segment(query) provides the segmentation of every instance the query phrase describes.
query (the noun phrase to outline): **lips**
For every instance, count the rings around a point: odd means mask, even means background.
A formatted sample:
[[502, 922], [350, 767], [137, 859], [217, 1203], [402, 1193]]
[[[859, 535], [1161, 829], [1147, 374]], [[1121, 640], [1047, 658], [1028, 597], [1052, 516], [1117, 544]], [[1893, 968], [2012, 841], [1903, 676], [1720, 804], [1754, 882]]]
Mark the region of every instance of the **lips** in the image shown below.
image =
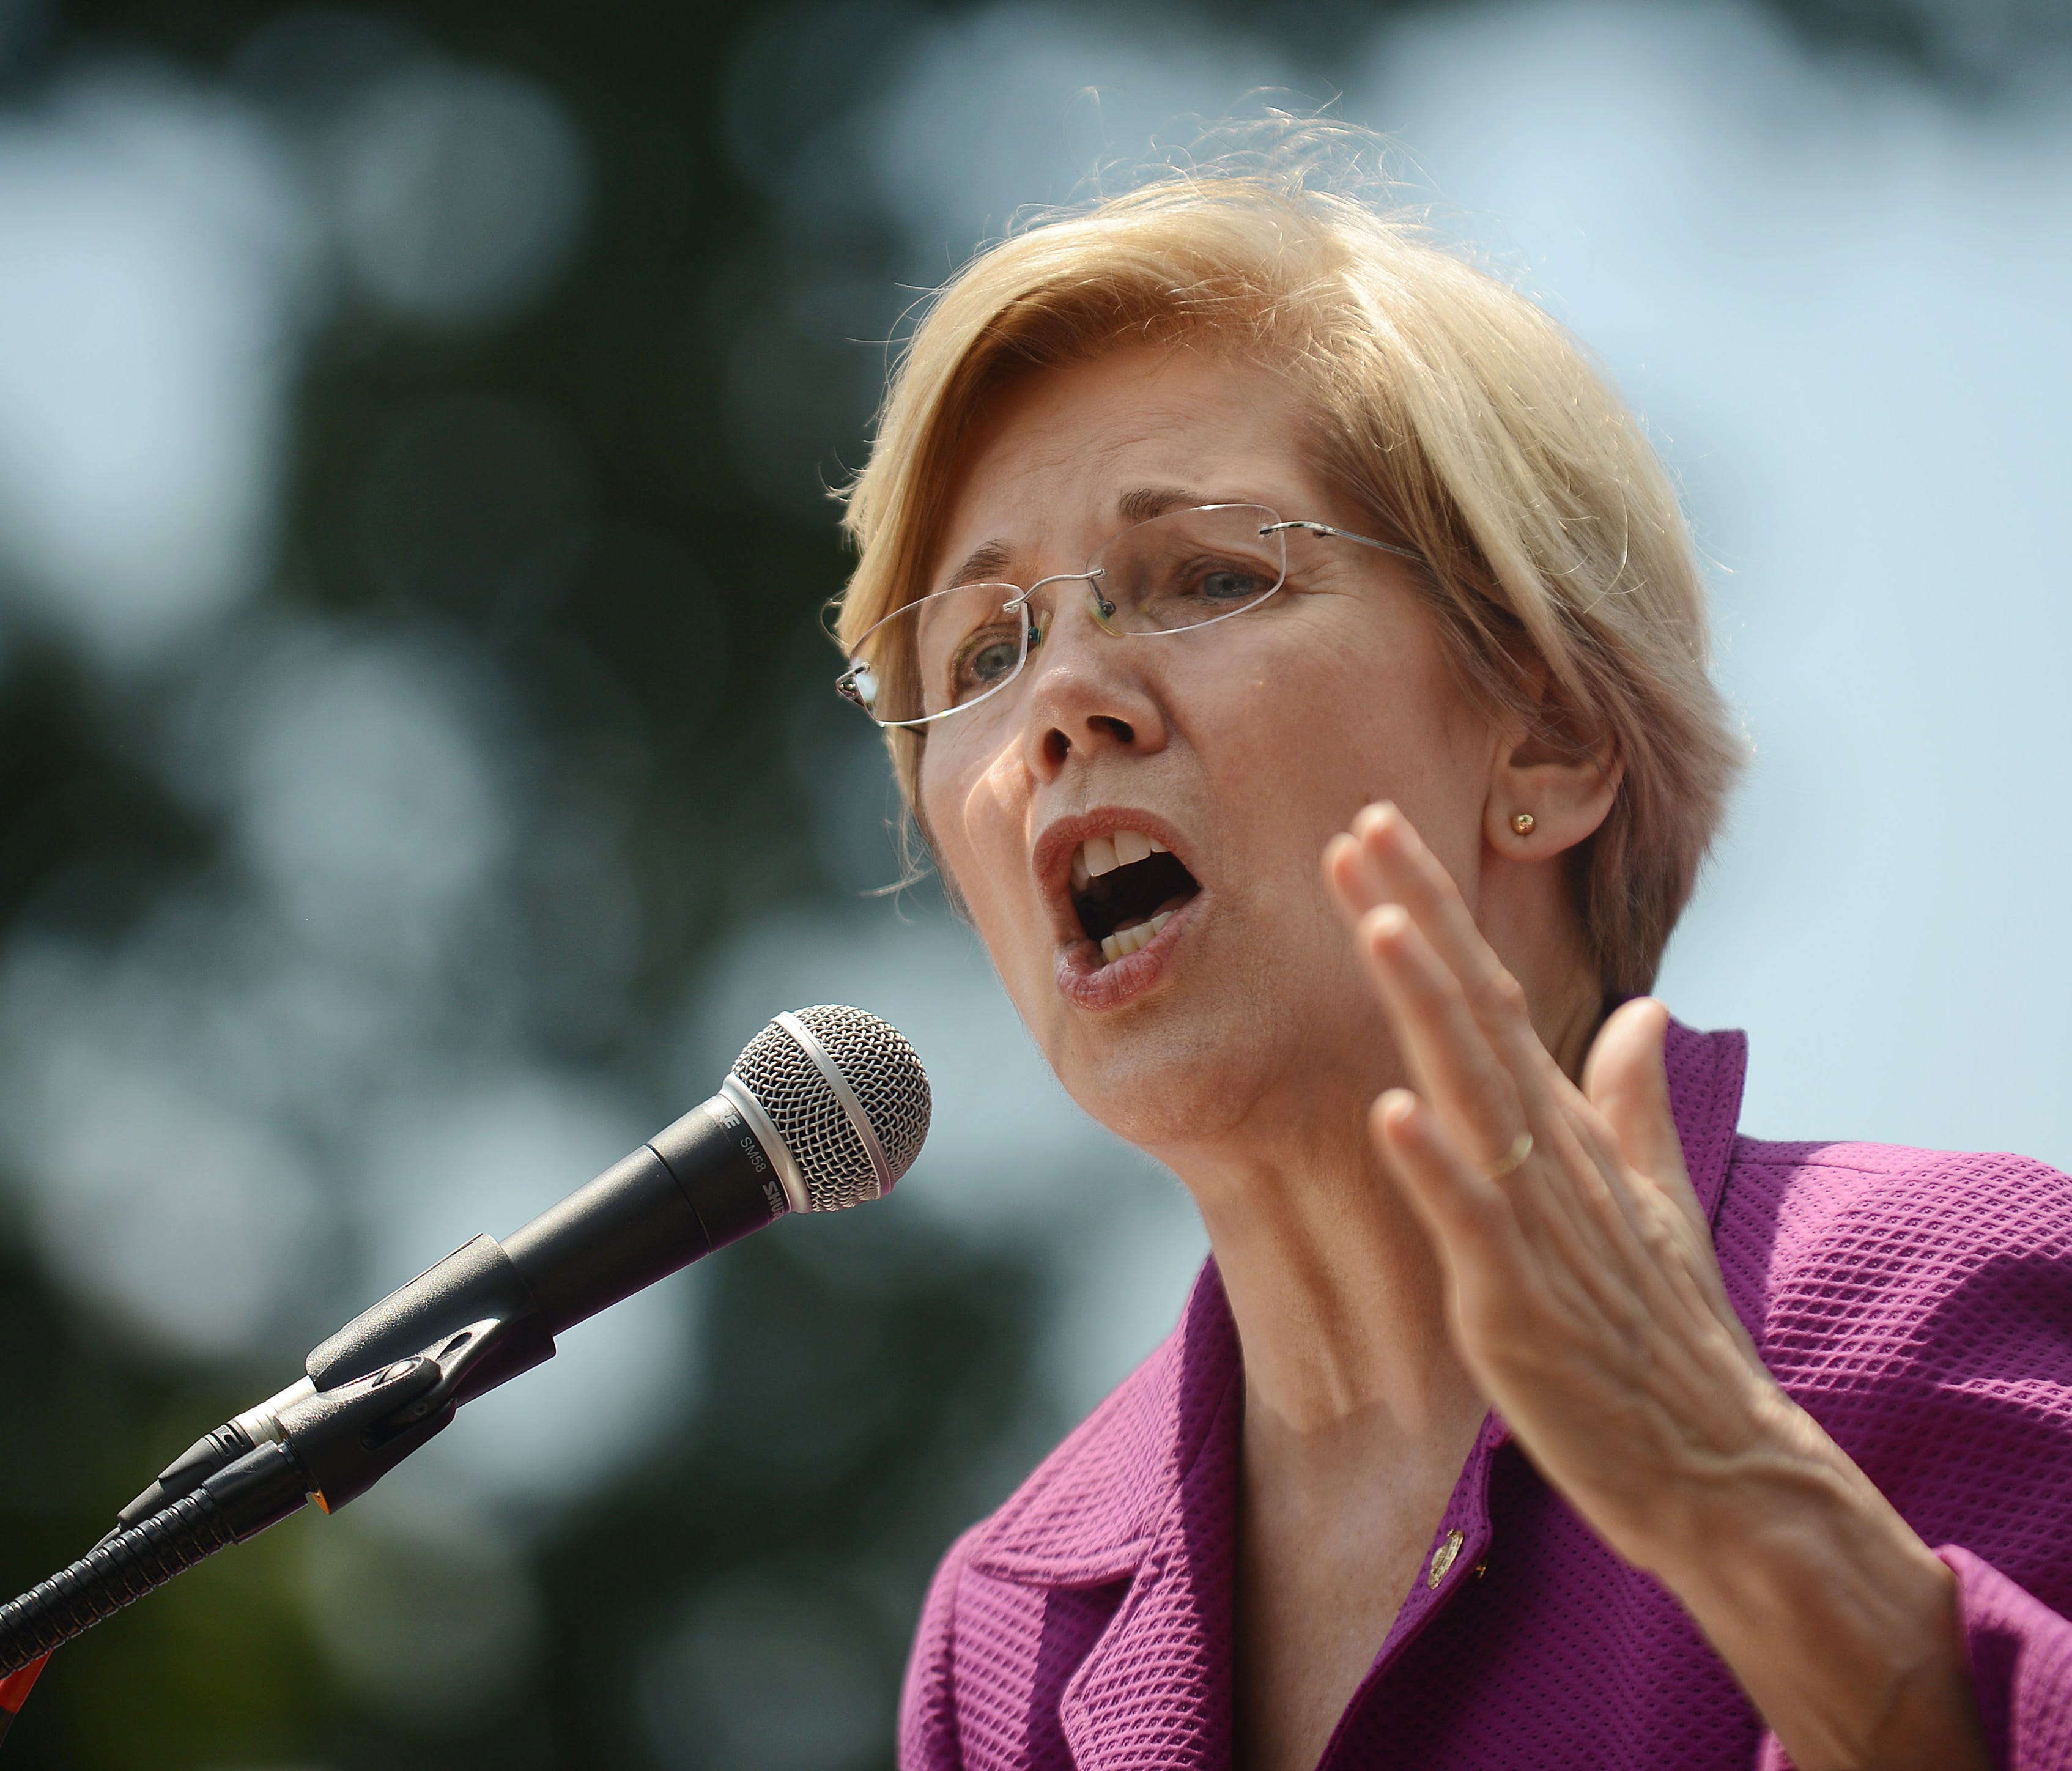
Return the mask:
[[1164, 962], [1156, 951], [1168, 948], [1202, 888], [1175, 849], [1174, 833], [1163, 820], [1140, 812], [1115, 807], [1062, 822], [1046, 832], [1037, 849], [1036, 861], [1060, 936], [1059, 977], [1067, 995], [1096, 1007], [1146, 987]]

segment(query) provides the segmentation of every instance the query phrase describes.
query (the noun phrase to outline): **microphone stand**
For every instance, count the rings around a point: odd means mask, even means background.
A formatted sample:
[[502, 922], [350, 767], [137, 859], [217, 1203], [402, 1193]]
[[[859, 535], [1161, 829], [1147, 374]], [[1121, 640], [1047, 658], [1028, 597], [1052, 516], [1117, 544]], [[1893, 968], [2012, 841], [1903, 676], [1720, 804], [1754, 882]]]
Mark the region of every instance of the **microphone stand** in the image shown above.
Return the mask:
[[[326, 1389], [300, 1385], [277, 1402], [278, 1434], [224, 1461], [154, 1511], [112, 1534], [87, 1555], [0, 1609], [0, 1737], [51, 1651], [223, 1548], [248, 1540], [314, 1500], [328, 1514], [356, 1497], [450, 1423], [460, 1402], [553, 1352], [536, 1313], [483, 1317], [440, 1336], [414, 1354], [385, 1362]], [[226, 1453], [227, 1428], [207, 1440]], [[165, 1473], [188, 1467], [191, 1453]]]

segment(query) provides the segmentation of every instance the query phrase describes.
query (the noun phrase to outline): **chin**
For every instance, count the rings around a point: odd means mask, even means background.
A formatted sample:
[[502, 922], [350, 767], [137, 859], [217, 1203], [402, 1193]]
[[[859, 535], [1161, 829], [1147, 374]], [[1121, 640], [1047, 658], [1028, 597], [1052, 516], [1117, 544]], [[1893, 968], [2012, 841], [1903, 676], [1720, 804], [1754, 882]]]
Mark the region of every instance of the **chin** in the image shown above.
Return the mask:
[[1289, 1068], [1285, 1030], [1250, 1004], [1182, 1004], [1168, 1001], [1129, 1016], [1065, 1026], [1046, 1054], [1063, 1086], [1082, 1110], [1124, 1141], [1148, 1151], [1219, 1140], [1241, 1126], [1276, 1075]]
[[1145, 1077], [1140, 1085], [1117, 1087], [1107, 1078], [1090, 1089], [1067, 1088], [1083, 1110], [1116, 1137], [1148, 1154], [1227, 1138], [1244, 1120], [1251, 1104], [1223, 1091], [1202, 1088], [1195, 1081], [1169, 1072]]

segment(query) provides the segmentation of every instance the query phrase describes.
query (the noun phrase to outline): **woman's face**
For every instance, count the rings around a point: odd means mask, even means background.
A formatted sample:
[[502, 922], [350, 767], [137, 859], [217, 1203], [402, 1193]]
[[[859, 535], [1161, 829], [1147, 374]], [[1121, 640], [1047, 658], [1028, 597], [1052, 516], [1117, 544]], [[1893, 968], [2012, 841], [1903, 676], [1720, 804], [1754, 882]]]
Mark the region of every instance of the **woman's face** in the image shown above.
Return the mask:
[[[928, 728], [919, 791], [935, 848], [1027, 1025], [1075, 1099], [1117, 1134], [1154, 1150], [1215, 1139], [1301, 1111], [1334, 1077], [1365, 1096], [1396, 1073], [1386, 1033], [1321, 877], [1322, 849], [1365, 803], [1397, 802], [1474, 902], [1498, 732], [1457, 688], [1404, 559], [1345, 541], [1290, 534], [1287, 586], [1260, 607], [1214, 626], [1160, 637], [1112, 636], [1092, 619], [1083, 583], [1054, 584], [1038, 598], [1055, 611], [1021, 676], [991, 702]], [[931, 568], [931, 590], [973, 576], [1028, 586], [1049, 573], [1079, 571], [1109, 538], [1156, 507], [1241, 501], [1364, 533], [1366, 524], [1305, 464], [1297, 395], [1272, 371], [1205, 354], [1141, 348], [1029, 376], [997, 399], [967, 454]], [[1096, 937], [1167, 912], [1145, 946], [1111, 959]], [[1145, 844], [1163, 844], [1174, 858], [1125, 865]]]

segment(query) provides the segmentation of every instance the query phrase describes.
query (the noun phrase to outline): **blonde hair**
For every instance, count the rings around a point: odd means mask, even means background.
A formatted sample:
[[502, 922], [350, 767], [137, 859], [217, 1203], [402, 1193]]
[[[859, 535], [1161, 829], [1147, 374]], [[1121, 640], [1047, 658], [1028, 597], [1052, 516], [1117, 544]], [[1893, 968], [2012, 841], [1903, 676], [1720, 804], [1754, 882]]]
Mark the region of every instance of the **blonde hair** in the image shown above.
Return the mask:
[[[1720, 822], [1742, 747], [1709, 675], [1704, 598], [1693, 550], [1671, 484], [1634, 419], [1564, 329], [1511, 287], [1355, 195], [1317, 184], [1312, 167], [1247, 159], [1163, 172], [1141, 187], [1036, 223], [982, 251], [932, 298], [892, 373], [867, 464], [848, 491], [845, 524], [861, 559], [840, 606], [837, 638], [849, 648], [886, 613], [922, 594], [961, 447], [993, 394], [1018, 374], [1138, 343], [1214, 348], [1272, 366], [1306, 391], [1316, 420], [1309, 440], [1316, 469], [1366, 513], [1371, 534], [1413, 549], [1425, 564], [1421, 586], [1465, 685], [1494, 709], [1525, 717], [1557, 744], [1606, 743], [1624, 769], [1611, 812], [1572, 862], [1579, 911], [1608, 992], [1646, 991]], [[887, 730], [898, 780], [917, 818], [921, 733]]]

